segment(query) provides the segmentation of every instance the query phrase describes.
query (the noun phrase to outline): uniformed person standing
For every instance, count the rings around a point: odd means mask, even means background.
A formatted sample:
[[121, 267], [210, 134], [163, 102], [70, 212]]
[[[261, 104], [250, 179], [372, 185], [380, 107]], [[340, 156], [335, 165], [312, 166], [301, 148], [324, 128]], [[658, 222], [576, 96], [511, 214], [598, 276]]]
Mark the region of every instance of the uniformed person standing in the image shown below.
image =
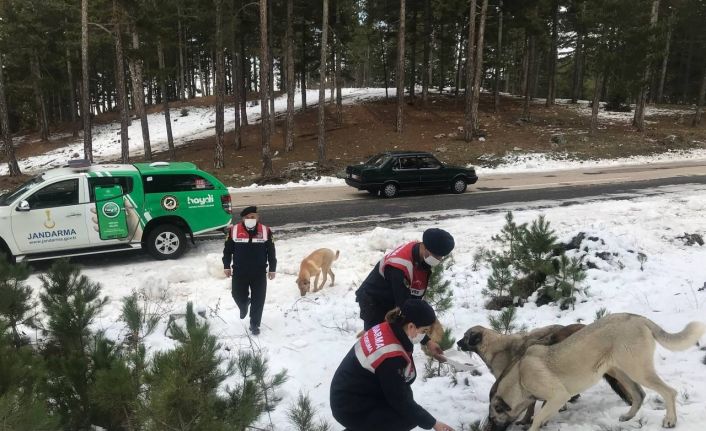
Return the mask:
[[253, 335], [259, 335], [262, 314], [266, 296], [267, 279], [271, 280], [275, 278], [277, 261], [275, 247], [270, 228], [260, 223], [256, 206], [248, 206], [240, 214], [242, 220], [238, 223], [231, 226], [225, 245], [223, 253], [223, 262], [225, 275], [232, 278], [232, 296], [240, 311], [240, 318], [244, 319], [248, 314], [248, 309], [250, 305], [250, 330]]
[[[433, 267], [439, 264], [444, 257], [451, 253], [455, 245], [454, 238], [447, 231], [436, 228], [430, 228], [425, 231], [421, 242], [414, 241], [401, 245], [383, 257], [375, 266], [356, 292], [356, 299], [360, 307], [360, 317], [364, 322], [364, 329], [367, 330], [384, 321], [387, 312], [396, 307], [401, 307], [404, 302], [409, 299], [423, 299], [426, 292]], [[437, 360], [444, 362], [443, 351], [437, 343], [426, 337], [422, 342]]]

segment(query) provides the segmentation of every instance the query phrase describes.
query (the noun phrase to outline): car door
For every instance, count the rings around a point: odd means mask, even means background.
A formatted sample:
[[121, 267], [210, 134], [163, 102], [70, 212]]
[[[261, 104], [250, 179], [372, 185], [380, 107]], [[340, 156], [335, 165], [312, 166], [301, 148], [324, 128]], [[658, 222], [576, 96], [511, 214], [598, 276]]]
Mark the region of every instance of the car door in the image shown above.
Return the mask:
[[412, 189], [419, 188], [420, 184], [419, 180], [419, 172], [417, 160], [418, 160], [417, 156], [398, 156], [393, 162], [392, 170], [394, 179], [396, 179], [402, 189]]
[[438, 161], [435, 157], [429, 155], [427, 156], [420, 156], [418, 161], [419, 165], [420, 179], [420, 183], [423, 188], [435, 188], [448, 187], [450, 179], [447, 178], [447, 173], [443, 167], [442, 163]]
[[[85, 181], [81, 177], [66, 179], [60, 179], [46, 185], [14, 203], [11, 219], [13, 235], [16, 243], [21, 252], [25, 254], [38, 253], [77, 248], [89, 246], [87, 230], [85, 208]], [[24, 210], [20, 207], [22, 202], [28, 202], [28, 209]]]

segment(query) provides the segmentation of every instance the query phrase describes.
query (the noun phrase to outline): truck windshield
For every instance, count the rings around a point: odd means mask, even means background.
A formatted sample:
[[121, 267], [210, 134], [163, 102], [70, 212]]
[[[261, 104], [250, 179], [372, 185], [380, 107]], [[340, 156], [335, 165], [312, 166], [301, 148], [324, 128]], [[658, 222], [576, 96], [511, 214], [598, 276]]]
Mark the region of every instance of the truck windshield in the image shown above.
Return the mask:
[[382, 166], [388, 161], [390, 156], [387, 154], [379, 154], [375, 156], [374, 156], [364, 163], [364, 165], [373, 167], [378, 168]]
[[44, 181], [41, 175], [31, 179], [15, 189], [7, 193], [0, 196], [0, 206], [6, 206], [12, 203], [20, 196], [30, 189]]

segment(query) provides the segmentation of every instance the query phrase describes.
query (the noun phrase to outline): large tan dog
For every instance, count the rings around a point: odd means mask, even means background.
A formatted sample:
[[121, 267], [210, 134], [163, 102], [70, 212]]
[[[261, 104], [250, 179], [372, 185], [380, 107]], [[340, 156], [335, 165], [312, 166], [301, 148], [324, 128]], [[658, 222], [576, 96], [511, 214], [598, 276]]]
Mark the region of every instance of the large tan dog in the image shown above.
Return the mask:
[[[535, 329], [527, 333], [511, 334], [503, 334], [482, 326], [475, 326], [466, 331], [463, 338], [457, 342], [458, 347], [463, 351], [477, 354], [486, 365], [496, 379], [514, 362], [522, 356], [528, 347], [535, 344], [548, 345], [559, 343], [586, 326], [582, 324], [572, 324], [567, 326], [559, 325], [552, 325]], [[617, 394], [628, 404], [632, 403], [628, 393], [615, 378], [609, 375], [604, 375], [605, 379]], [[526, 414], [519, 424], [531, 424], [535, 404], [531, 403], [527, 409]]]
[[[326, 282], [329, 275], [331, 276], [331, 286], [335, 281], [335, 275], [331, 269], [333, 262], [339, 258], [339, 250], [335, 252], [327, 248], [322, 248], [314, 251], [301, 262], [299, 274], [297, 280], [297, 284], [300, 290], [301, 296], [305, 296], [308, 291], [316, 292], [322, 289]], [[315, 276], [313, 290], [311, 288], [311, 276]], [[323, 272], [323, 278], [320, 285], [318, 283], [319, 277]]]
[[622, 422], [634, 417], [641, 405], [644, 397], [638, 384], [657, 391], [665, 400], [666, 412], [662, 427], [673, 428], [677, 420], [675, 403], [676, 391], [662, 381], [655, 371], [653, 358], [656, 342], [673, 351], [685, 350], [696, 343], [706, 330], [706, 324], [699, 322], [690, 322], [680, 333], [670, 334], [645, 317], [623, 313], [609, 315], [587, 326], [560, 343], [548, 346], [534, 344], [528, 347], [524, 355], [510, 365], [491, 388], [489, 415], [484, 431], [504, 431], [527, 407], [538, 399], [547, 401], [533, 420], [530, 431], [536, 431], [564, 405], [572, 396], [594, 386], [606, 372], [615, 377], [626, 390], [633, 401], [630, 410], [619, 418]]

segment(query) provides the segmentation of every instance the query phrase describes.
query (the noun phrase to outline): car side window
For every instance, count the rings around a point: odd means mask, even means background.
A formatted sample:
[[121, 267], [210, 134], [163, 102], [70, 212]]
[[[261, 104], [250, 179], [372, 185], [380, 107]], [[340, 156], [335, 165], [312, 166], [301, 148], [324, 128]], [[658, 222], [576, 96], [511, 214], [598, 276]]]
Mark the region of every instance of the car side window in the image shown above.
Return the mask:
[[419, 160], [419, 168], [422, 169], [440, 169], [442, 165], [441, 164], [440, 162], [433, 157], [429, 156], [424, 156], [426, 157], [420, 157]]
[[120, 185], [124, 194], [128, 194], [132, 192], [133, 188], [133, 179], [130, 177], [93, 177], [88, 179], [89, 183], [89, 190], [90, 202], [95, 202], [95, 191], [96, 187], [103, 186]]
[[154, 175], [147, 175], [143, 176], [143, 181], [146, 193], [157, 193], [180, 192], [208, 190], [212, 190], [215, 188], [211, 182], [201, 176], [193, 174], [156, 174]]
[[394, 164], [394, 168], [398, 170], [405, 170], [418, 169], [417, 162], [417, 157], [399, 157]]
[[27, 198], [31, 210], [73, 205], [77, 205], [79, 200], [79, 184], [78, 179], [71, 179], [51, 184], [36, 192]]

